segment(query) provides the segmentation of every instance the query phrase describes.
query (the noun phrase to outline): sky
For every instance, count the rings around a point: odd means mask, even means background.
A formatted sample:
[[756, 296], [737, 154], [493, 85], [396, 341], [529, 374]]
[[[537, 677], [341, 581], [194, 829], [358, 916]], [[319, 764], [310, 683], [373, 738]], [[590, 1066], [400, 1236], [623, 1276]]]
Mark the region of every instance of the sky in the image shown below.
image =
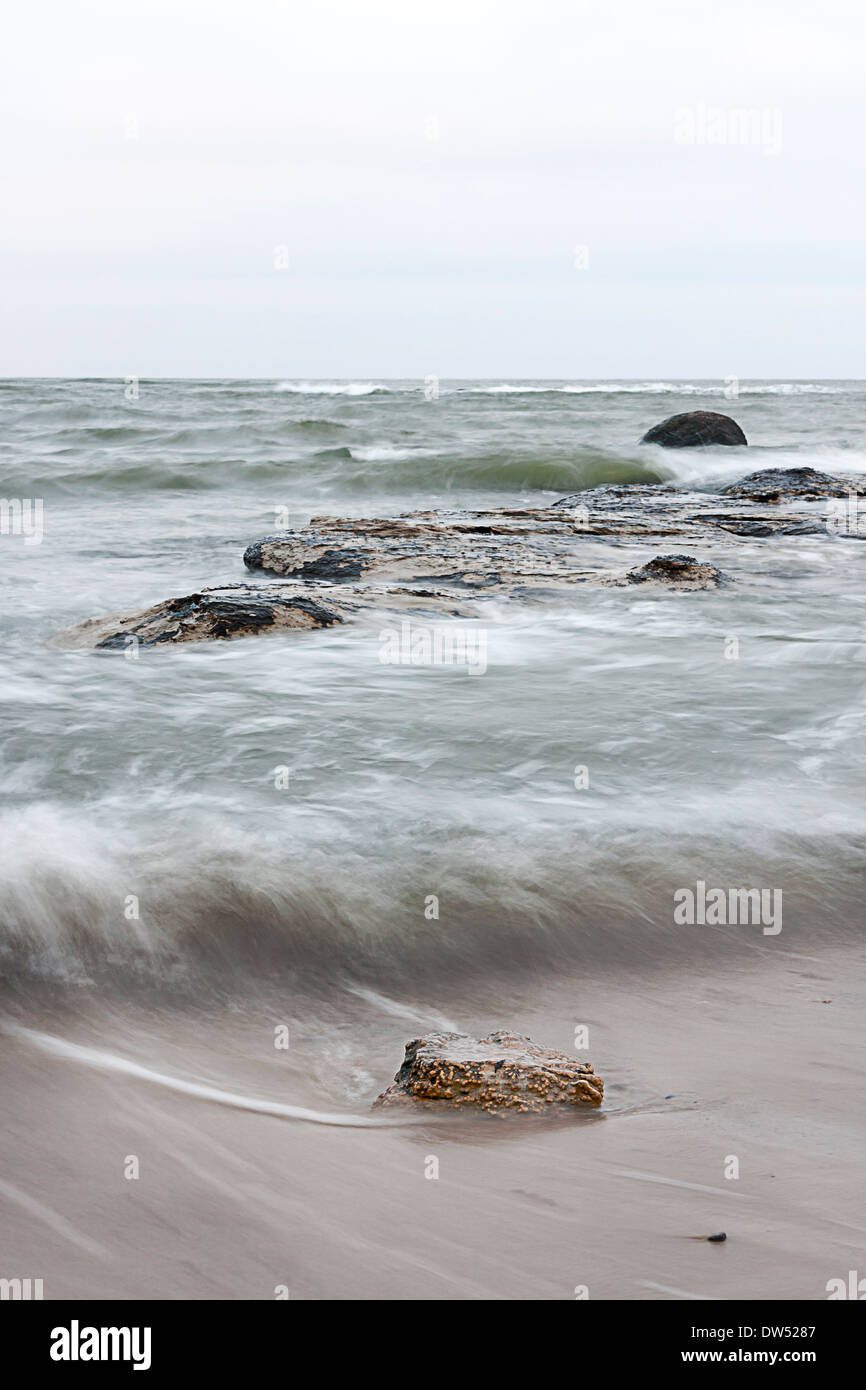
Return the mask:
[[252, 376], [288, 379], [418, 377], [713, 379], [866, 377], [866, 84], [863, 71], [866, 10], [858, 0], [616, 3], [368, 0], [171, 0], [133, 6], [94, 0], [35, 2], [6, 13], [1, 60], [0, 376]]

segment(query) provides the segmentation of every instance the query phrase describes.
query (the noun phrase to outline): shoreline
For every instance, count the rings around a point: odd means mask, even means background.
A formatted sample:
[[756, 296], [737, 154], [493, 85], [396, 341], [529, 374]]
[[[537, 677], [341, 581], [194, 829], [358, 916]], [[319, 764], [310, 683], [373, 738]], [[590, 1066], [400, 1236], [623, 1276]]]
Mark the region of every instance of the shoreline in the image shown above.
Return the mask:
[[[482, 987], [435, 1002], [462, 1027], [512, 1026], [545, 1046], [570, 1048], [577, 1023], [589, 1027], [588, 1057], [607, 1081], [601, 1118], [500, 1120], [454, 1114], [382, 1129], [339, 1130], [247, 1113], [39, 1054], [20, 1040], [4, 1039], [9, 1100], [0, 1167], [17, 1196], [3, 1193], [7, 1261], [45, 1279], [45, 1298], [270, 1299], [279, 1284], [301, 1299], [572, 1299], [581, 1285], [592, 1299], [823, 1299], [827, 1282], [862, 1264], [863, 1227], [847, 1217], [862, 1186], [865, 1118], [859, 1107], [866, 1067], [855, 1047], [866, 988], [866, 951], [849, 945], [810, 959], [798, 954], [677, 971], [657, 993], [641, 991], [639, 974], [598, 972], [542, 988], [514, 983], [512, 997]], [[62, 1030], [72, 1040], [229, 1090], [329, 1111], [344, 1108], [352, 1085], [358, 1115], [398, 1064], [414, 1024], [381, 1006], [423, 1010], [417, 1003], [368, 995], [335, 1000], [329, 1018], [294, 998], [291, 1050], [278, 1055], [272, 1045], [273, 1001], [238, 1000], [233, 1010], [171, 1010], [93, 1001]], [[122, 1165], [133, 1155], [141, 1162], [139, 1179], [125, 1180]], [[727, 1230], [724, 1246], [689, 1238]], [[438, 1158], [439, 1179], [425, 1180], [425, 1159]], [[732, 1156], [740, 1163], [739, 1179], [725, 1179]], [[32, 1023], [56, 1032], [56, 1018]]]

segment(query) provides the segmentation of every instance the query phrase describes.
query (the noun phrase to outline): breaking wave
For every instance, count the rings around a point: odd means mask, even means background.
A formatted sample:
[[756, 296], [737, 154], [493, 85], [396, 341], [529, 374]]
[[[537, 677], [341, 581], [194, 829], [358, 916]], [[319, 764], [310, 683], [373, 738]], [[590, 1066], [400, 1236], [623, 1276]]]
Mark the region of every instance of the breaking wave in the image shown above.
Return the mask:
[[315, 396], [323, 395], [330, 396], [363, 396], [379, 393], [390, 393], [391, 388], [382, 383], [364, 382], [340, 382], [336, 383], [309, 381], [305, 382], [282, 382], [275, 387], [278, 392]]
[[[468, 825], [438, 832], [425, 843], [397, 824], [363, 825], [353, 841], [330, 845], [232, 827], [224, 818], [185, 815], [183, 838], [155, 826], [112, 828], [79, 810], [73, 825], [58, 806], [31, 807], [18, 827], [2, 824], [6, 848], [0, 867], [4, 908], [0, 953], [3, 977], [16, 989], [51, 982], [78, 989], [104, 985], [134, 991], [156, 987], [190, 998], [219, 997], [237, 990], [244, 979], [270, 980], [291, 972], [329, 993], [354, 980], [376, 985], [440, 981], [456, 971], [464, 978], [563, 968], [580, 960], [615, 965], [666, 967], [695, 950], [695, 934], [672, 925], [672, 891], [701, 877], [724, 884], [782, 883], [785, 897], [785, 947], [841, 937], [858, 918], [861, 826], [818, 835], [744, 815], [741, 798], [732, 796], [721, 817], [697, 831], [693, 823], [711, 803], [657, 815], [654, 826], [639, 829], [639, 808], [594, 832], [554, 834], [542, 817], [522, 834], [490, 825], [482, 858]], [[743, 951], [765, 945], [760, 931], [703, 928], [700, 945]], [[435, 887], [442, 915], [427, 921], [423, 906]], [[384, 861], [376, 851], [384, 841], [390, 847]]]
[[565, 394], [570, 395], [702, 395], [723, 397], [730, 400], [743, 395], [834, 395], [847, 393], [845, 386], [811, 383], [738, 384], [735, 389], [724, 383], [641, 382], [565, 384], [503, 384], [487, 386], [465, 387], [463, 391], [492, 395], [524, 394], [531, 395]]

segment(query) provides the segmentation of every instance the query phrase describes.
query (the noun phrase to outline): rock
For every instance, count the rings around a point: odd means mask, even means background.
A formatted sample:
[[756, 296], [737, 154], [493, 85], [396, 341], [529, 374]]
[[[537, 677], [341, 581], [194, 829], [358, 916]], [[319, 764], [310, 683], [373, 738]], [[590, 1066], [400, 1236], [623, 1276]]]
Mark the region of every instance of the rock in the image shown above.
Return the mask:
[[161, 644], [232, 638], [255, 634], [265, 630], [325, 628], [344, 620], [338, 614], [323, 606], [311, 595], [239, 585], [199, 592], [165, 601], [139, 612], [86, 620], [60, 638], [62, 645], [69, 647], [87, 647], [106, 650], [156, 646]]
[[297, 583], [225, 586], [178, 598], [170, 598], [147, 609], [86, 620], [54, 638], [55, 646], [127, 651], [135, 645], [146, 649], [168, 644], [239, 638], [266, 632], [305, 631], [327, 628], [366, 616], [374, 626], [375, 642], [380, 646], [382, 623], [398, 624], [409, 617], [417, 624], [477, 616], [473, 608], [456, 604], [454, 592], [393, 586], [353, 587], [342, 582], [327, 584], [318, 582], [307, 587]]
[[[756, 472], [727, 490], [727, 495], [666, 485], [604, 485], [565, 497], [549, 506], [418, 512], [395, 518], [314, 518], [308, 526], [257, 540], [243, 554], [248, 568], [260, 572], [245, 583], [208, 588], [136, 611], [88, 620], [55, 640], [62, 646], [113, 649], [239, 637], [286, 630], [328, 629], [349, 621], [368, 622], [378, 635], [385, 623], [434, 623], [483, 618], [489, 597], [525, 605], [575, 597], [583, 587], [626, 587], [638, 584], [681, 590], [715, 589], [732, 577], [767, 588], [779, 584], [778, 573], [754, 563], [755, 548], [764, 541], [776, 546], [775, 537], [827, 537], [862, 534], [846, 524], [833, 527], [829, 509], [850, 503], [819, 502], [822, 495], [845, 496], [850, 488], [866, 494], [866, 478], [832, 479], [809, 468]], [[648, 564], [626, 572], [623, 549], [654, 557]], [[696, 561], [690, 551], [711, 555], [720, 567]]]
[[866, 480], [862, 477], [838, 478], [823, 473], [810, 467], [783, 469], [766, 469], [750, 474], [741, 480], [722, 489], [723, 496], [740, 497], [762, 502], [777, 502], [782, 496], [797, 497], [805, 500], [826, 497], [847, 497], [850, 493], [866, 494]]
[[672, 416], [650, 429], [642, 438], [641, 443], [655, 443], [665, 447], [679, 448], [711, 445], [746, 446], [748, 442], [740, 426], [731, 418], [720, 413], [705, 411], [691, 411]]
[[719, 588], [725, 581], [725, 576], [714, 565], [699, 563], [694, 556], [679, 554], [658, 555], [645, 564], [628, 572], [624, 582], [631, 584], [658, 583], [667, 586], [696, 589]]
[[731, 534], [744, 537], [766, 537], [778, 535], [818, 535], [827, 534], [828, 527], [827, 518], [818, 518], [814, 520], [798, 519], [782, 516], [775, 516], [759, 518], [746, 518], [725, 514], [705, 514], [704, 520]]
[[591, 1065], [564, 1054], [538, 1046], [528, 1038], [505, 1031], [497, 1031], [482, 1039], [455, 1033], [438, 1032], [406, 1043], [405, 1057], [392, 1085], [376, 1099], [375, 1105], [441, 1101], [456, 1105], [473, 1105], [489, 1112], [507, 1109], [522, 1111], [543, 1111], [554, 1105], [601, 1106], [604, 1084]]
[[265, 569], [303, 579], [323, 580], [329, 582], [349, 581], [359, 579], [366, 567], [366, 553], [358, 548], [328, 549], [318, 549], [312, 552], [308, 548], [296, 547], [294, 555], [280, 537], [267, 537], [247, 547], [243, 559], [248, 569]]

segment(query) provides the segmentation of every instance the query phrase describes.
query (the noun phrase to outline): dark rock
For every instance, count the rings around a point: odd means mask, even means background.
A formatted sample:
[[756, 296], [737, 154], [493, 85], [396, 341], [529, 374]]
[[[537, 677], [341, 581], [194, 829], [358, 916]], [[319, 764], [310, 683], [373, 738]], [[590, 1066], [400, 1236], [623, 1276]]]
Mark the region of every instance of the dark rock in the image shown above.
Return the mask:
[[774, 502], [785, 496], [813, 499], [824, 497], [846, 497], [851, 493], [866, 494], [866, 479], [861, 477], [841, 478], [830, 476], [810, 467], [783, 469], [766, 469], [753, 473], [721, 490], [725, 496], [749, 498], [754, 501]]
[[327, 627], [344, 620], [340, 615], [317, 602], [310, 595], [241, 586], [230, 586], [219, 590], [206, 590], [166, 601], [136, 613], [88, 620], [61, 638], [63, 645], [108, 650], [127, 650], [132, 647], [152, 647], [167, 643], [230, 639], [259, 633], [264, 630], [307, 629]]
[[297, 577], [307, 579], [317, 579], [333, 582], [357, 579], [361, 577], [364, 568], [363, 553], [357, 550], [328, 550], [314, 560], [305, 563], [297, 572]]
[[244, 564], [251, 569], [271, 569], [275, 572], [306, 580], [319, 580], [329, 582], [349, 581], [359, 579], [365, 568], [365, 552], [358, 548], [328, 549], [321, 550], [309, 559], [304, 559], [303, 551], [295, 556], [296, 564], [278, 569], [270, 562], [271, 546], [279, 544], [282, 538], [274, 537], [261, 540], [250, 545], [244, 553]]
[[715, 566], [699, 563], [695, 557], [681, 554], [657, 556], [642, 566], [629, 571], [624, 580], [630, 584], [658, 583], [667, 586], [704, 589], [720, 587], [725, 581], [725, 576]]
[[454, 1033], [434, 1033], [406, 1044], [404, 1060], [392, 1084], [378, 1098], [375, 1105], [443, 1101], [456, 1105], [473, 1105], [488, 1111], [502, 1110], [541, 1111], [554, 1104], [601, 1106], [605, 1084], [589, 1064], [559, 1052], [541, 1048], [526, 1037], [499, 1030], [482, 1039]]
[[720, 413], [705, 411], [691, 411], [672, 416], [650, 429], [642, 438], [641, 443], [654, 443], [666, 447], [678, 448], [713, 445], [746, 446], [748, 442], [741, 428], [733, 419]]

